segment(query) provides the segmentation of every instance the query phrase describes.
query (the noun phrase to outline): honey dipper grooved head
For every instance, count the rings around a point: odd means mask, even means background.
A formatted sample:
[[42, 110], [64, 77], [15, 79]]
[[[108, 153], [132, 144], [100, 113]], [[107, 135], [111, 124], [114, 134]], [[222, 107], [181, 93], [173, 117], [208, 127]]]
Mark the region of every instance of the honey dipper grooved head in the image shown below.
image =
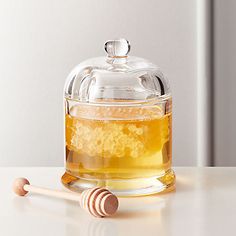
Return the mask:
[[109, 216], [114, 214], [117, 211], [118, 207], [118, 200], [116, 196], [106, 189], [102, 188], [93, 188], [88, 190], [87, 190], [82, 193], [80, 203], [81, 203], [81, 207], [85, 209], [94, 216], [99, 217]]
[[29, 192], [25, 190], [24, 189], [24, 185], [28, 184], [28, 185], [30, 184], [28, 180], [25, 178], [19, 178], [15, 179], [15, 180], [13, 184], [13, 190], [17, 195], [22, 196], [23, 196]]

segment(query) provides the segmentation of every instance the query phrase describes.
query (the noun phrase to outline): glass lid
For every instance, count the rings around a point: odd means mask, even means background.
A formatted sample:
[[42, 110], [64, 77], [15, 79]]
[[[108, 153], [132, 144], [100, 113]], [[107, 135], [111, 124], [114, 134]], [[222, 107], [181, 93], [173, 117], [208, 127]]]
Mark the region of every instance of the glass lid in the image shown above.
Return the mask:
[[65, 98], [74, 100], [83, 103], [99, 104], [116, 103], [122, 104], [155, 102], [155, 100], [165, 100], [170, 97], [170, 88], [168, 82], [158, 67], [143, 58], [134, 57], [128, 55], [130, 51], [130, 43], [125, 39], [108, 40], [104, 45], [107, 56], [103, 57], [93, 58], [85, 61], [76, 66], [68, 76], [65, 87]]

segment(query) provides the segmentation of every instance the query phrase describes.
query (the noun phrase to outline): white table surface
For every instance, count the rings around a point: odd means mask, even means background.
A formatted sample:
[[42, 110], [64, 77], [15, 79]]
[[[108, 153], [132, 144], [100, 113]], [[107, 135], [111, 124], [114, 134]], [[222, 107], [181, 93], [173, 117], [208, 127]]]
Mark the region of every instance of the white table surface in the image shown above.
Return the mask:
[[177, 188], [175, 192], [148, 197], [128, 198], [120, 198], [120, 205], [119, 210], [113, 218], [95, 218], [89, 215], [80, 208], [77, 203], [30, 194], [25, 197], [15, 196], [11, 189], [12, 183], [15, 177], [23, 176], [28, 178], [32, 184], [46, 187], [64, 189], [60, 182], [60, 178], [64, 170], [63, 168], [39, 167], [35, 168], [0, 168], [0, 182], [1, 186], [0, 205], [0, 236], [26, 236], [30, 235], [39, 236], [44, 236], [48, 235], [57, 236], [77, 235], [100, 236], [141, 235], [150, 236], [159, 235], [191, 235], [203, 236], [208, 235], [236, 235], [236, 168], [174, 168], [177, 176]]

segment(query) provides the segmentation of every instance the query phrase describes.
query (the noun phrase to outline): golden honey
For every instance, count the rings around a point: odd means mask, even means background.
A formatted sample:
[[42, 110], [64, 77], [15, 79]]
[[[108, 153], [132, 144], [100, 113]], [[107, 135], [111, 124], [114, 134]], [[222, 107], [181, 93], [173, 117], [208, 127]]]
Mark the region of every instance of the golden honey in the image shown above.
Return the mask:
[[[113, 180], [118, 181], [125, 180], [157, 178], [164, 176], [170, 171], [172, 155], [171, 145], [172, 133], [172, 116], [171, 112], [167, 112], [160, 106], [143, 107], [139, 106], [135, 107], [100, 106], [81, 106], [77, 105], [70, 108], [65, 116], [66, 152], [66, 175], [61, 179], [66, 183], [78, 179], [93, 180], [105, 181], [109, 186], [109, 181]], [[118, 188], [122, 188], [122, 182], [116, 185]], [[112, 187], [116, 187], [113, 182]]]
[[175, 183], [175, 175], [171, 168], [172, 156], [172, 97], [169, 82], [158, 66], [145, 59], [128, 55], [131, 47], [129, 41], [123, 38], [105, 41], [104, 48], [107, 56], [92, 58], [82, 62], [75, 67], [68, 76], [64, 89], [65, 107], [65, 164], [66, 170], [62, 178], [62, 182], [67, 188], [78, 192], [95, 187], [105, 187], [118, 196], [139, 196], [153, 194], [174, 189]]

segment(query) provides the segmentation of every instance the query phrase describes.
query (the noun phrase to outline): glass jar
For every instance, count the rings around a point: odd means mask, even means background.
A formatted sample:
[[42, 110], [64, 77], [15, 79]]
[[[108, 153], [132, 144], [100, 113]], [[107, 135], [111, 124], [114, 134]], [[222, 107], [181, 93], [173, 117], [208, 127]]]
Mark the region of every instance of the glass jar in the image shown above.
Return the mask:
[[175, 182], [175, 175], [171, 168], [172, 156], [172, 101], [169, 83], [157, 66], [142, 58], [128, 56], [130, 45], [126, 39], [109, 40], [105, 44], [106, 57], [93, 58], [79, 64], [69, 75], [65, 86], [65, 159], [66, 171], [62, 178], [62, 183], [67, 187], [76, 191], [80, 191], [97, 186], [106, 188], [119, 196], [129, 196], [146, 195], [173, 189]]

